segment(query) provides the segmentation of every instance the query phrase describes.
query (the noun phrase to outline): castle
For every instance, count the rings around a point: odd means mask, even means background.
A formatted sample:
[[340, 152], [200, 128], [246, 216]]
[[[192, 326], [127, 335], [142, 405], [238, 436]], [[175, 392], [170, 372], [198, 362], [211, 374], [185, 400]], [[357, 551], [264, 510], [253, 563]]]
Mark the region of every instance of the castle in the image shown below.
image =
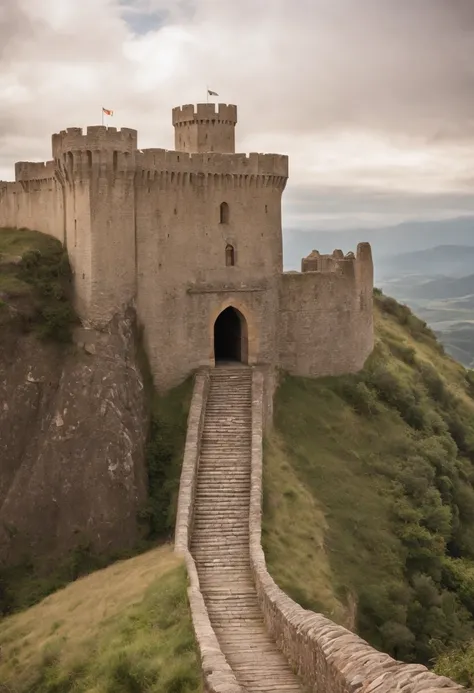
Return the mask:
[[101, 126], [70, 128], [52, 136], [52, 160], [45, 163], [20, 162], [15, 165], [15, 182], [0, 182], [0, 226], [33, 228], [58, 238], [67, 249], [74, 275], [77, 309], [85, 326], [102, 328], [128, 305], [135, 305], [156, 385], [161, 391], [176, 385], [197, 367], [212, 366], [221, 359], [281, 368], [293, 374], [308, 376], [334, 375], [359, 370], [373, 347], [372, 297], [373, 269], [370, 244], [359, 243], [356, 255], [338, 250], [326, 257], [314, 251], [302, 261], [302, 272], [283, 272], [282, 255], [281, 200], [288, 176], [288, 157], [280, 154], [235, 154], [236, 105], [197, 104], [172, 109], [176, 151], [137, 148], [137, 131]]

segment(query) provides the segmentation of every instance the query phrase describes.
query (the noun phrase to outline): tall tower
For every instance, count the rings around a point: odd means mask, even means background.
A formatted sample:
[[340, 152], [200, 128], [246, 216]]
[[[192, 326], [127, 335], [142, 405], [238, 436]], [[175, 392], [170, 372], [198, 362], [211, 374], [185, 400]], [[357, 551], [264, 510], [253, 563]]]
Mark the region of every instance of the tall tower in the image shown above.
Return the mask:
[[193, 104], [174, 108], [172, 112], [173, 125], [175, 129], [175, 150], [193, 153], [215, 152], [224, 153], [235, 153], [235, 126], [237, 122], [237, 109], [236, 105], [218, 104], [217, 112], [214, 104], [197, 104], [196, 109]]
[[83, 322], [97, 326], [105, 324], [134, 298], [136, 289], [135, 244], [135, 206], [134, 183], [136, 167], [137, 130], [99, 126], [90, 126], [84, 134], [82, 128], [70, 128], [52, 136], [52, 147], [57, 176], [62, 185], [64, 222], [68, 252], [74, 274], [76, 305]]

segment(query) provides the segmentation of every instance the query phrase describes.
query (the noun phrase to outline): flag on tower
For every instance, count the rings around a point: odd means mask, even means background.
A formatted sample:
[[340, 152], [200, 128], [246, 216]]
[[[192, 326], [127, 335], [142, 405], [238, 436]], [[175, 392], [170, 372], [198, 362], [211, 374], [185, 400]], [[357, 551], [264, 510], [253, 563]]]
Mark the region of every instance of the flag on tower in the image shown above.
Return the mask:
[[113, 116], [113, 110], [107, 109], [103, 107], [102, 108], [103, 114], [104, 114], [108, 116]]
[[212, 96], [214, 95], [215, 96], [219, 96], [217, 92], [213, 91], [208, 89], [208, 94]]

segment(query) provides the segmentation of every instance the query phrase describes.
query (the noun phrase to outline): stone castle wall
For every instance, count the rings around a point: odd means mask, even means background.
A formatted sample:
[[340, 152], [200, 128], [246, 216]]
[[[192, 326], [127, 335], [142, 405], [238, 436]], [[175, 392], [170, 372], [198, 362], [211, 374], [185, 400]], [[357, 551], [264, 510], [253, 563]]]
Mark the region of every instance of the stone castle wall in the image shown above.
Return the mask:
[[291, 374], [316, 377], [354, 372], [361, 369], [373, 346], [373, 320], [372, 313], [373, 267], [370, 246], [366, 242], [358, 246], [356, 258], [352, 253], [344, 257], [341, 251], [337, 251], [331, 256], [318, 256], [320, 262], [315, 265], [306, 259], [302, 261], [303, 273], [290, 272], [282, 274], [280, 282], [280, 343], [279, 360], [280, 366]]
[[[275, 362], [278, 301], [277, 278], [282, 269], [281, 196], [286, 182], [287, 158], [257, 155], [193, 154], [149, 150], [138, 156], [138, 166], [148, 163], [149, 169], [138, 168], [136, 184], [137, 267], [137, 307], [153, 372], [159, 387], [165, 388], [175, 384], [198, 366], [214, 364], [213, 343], [213, 324], [221, 310], [231, 304], [246, 318], [249, 336], [249, 355], [253, 363], [263, 360]], [[226, 247], [229, 243], [234, 248], [235, 266], [226, 266]], [[221, 218], [221, 204], [227, 205], [225, 219]]]
[[6, 182], [0, 181], [0, 227], [26, 228], [35, 229], [52, 236], [64, 243], [64, 218], [62, 189], [55, 177], [49, 178], [42, 177], [37, 179], [23, 180], [16, 182]]

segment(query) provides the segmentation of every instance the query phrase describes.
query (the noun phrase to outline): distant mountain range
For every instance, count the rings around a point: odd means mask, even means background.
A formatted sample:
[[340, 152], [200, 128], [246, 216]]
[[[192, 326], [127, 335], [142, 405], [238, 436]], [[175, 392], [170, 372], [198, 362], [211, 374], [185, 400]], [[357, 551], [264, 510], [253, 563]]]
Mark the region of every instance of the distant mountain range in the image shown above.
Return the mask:
[[471, 274], [474, 270], [474, 245], [441, 245], [433, 248], [379, 257], [376, 268], [376, 277], [405, 276], [409, 275], [431, 277], [441, 276], [445, 278], [462, 277]]
[[[286, 229], [283, 235], [284, 265], [286, 270], [300, 270], [301, 258], [307, 256], [314, 248], [323, 253], [331, 253], [334, 249], [339, 248], [346, 252], [355, 250], [358, 243], [364, 241], [371, 242], [377, 275], [387, 266], [389, 258], [398, 255], [405, 255], [446, 245], [448, 241], [450, 247], [459, 246], [474, 248], [474, 216], [440, 221], [418, 222], [406, 222], [396, 226], [367, 229], [362, 228], [339, 231], [316, 230], [306, 231], [295, 229]], [[416, 258], [412, 261], [416, 263]]]
[[474, 273], [468, 276], [459, 278], [453, 277], [443, 277], [428, 281], [417, 286], [411, 287], [410, 296], [414, 298], [420, 298], [433, 300], [459, 299], [463, 297], [474, 295]]

